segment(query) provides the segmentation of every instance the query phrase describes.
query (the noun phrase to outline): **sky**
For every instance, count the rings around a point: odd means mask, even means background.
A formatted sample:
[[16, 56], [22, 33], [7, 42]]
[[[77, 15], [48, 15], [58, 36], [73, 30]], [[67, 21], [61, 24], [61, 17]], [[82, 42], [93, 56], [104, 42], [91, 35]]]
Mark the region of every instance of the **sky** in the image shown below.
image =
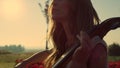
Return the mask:
[[[25, 48], [30, 49], [45, 49], [46, 30], [46, 20], [43, 13], [42, 14], [41, 9], [38, 3], [41, 3], [43, 5], [45, 0], [0, 0], [0, 46], [6, 45], [10, 45], [14, 44], [18, 45], [19, 44], [23, 45]], [[119, 3], [120, 5], [120, 0], [92, 0], [93, 5], [98, 13], [99, 16], [101, 20], [102, 21], [109, 18], [114, 17], [120, 17], [120, 8]], [[120, 45], [120, 35], [119, 37], [120, 32], [120, 28], [112, 31], [111, 31], [106, 35], [104, 39], [108, 45], [114, 43], [112, 42], [119, 43]], [[52, 46], [53, 45], [49, 45], [50, 49]]]

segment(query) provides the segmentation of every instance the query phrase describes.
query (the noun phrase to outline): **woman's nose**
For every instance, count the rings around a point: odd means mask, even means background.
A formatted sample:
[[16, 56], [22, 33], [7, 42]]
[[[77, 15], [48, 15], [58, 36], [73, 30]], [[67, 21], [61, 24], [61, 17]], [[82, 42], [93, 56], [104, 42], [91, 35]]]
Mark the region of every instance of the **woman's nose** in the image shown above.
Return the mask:
[[54, 6], [61, 4], [62, 1], [60, 0], [54, 0], [53, 5], [56, 5]]
[[58, 4], [54, 3], [53, 2], [53, 6], [56, 6]]

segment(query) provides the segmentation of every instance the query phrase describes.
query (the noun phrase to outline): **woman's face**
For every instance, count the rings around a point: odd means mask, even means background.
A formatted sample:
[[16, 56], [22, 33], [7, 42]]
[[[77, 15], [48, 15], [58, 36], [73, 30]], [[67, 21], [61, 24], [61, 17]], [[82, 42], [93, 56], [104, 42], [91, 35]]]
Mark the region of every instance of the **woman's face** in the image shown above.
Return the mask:
[[59, 21], [63, 20], [67, 20], [65, 19], [69, 18], [69, 12], [70, 14], [72, 3], [71, 5], [70, 1], [66, 0], [54, 0], [52, 4], [53, 4], [52, 9], [52, 16], [53, 20], [58, 20], [56, 21], [61, 20]]

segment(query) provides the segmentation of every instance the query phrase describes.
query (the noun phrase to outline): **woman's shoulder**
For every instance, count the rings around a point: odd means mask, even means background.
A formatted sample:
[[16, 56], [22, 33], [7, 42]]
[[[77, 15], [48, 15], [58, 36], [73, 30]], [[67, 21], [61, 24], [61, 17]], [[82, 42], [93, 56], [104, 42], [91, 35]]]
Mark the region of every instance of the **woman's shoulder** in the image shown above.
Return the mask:
[[99, 47], [100, 46], [101, 47], [105, 47], [106, 48], [107, 46], [106, 42], [98, 36], [96, 36], [92, 38], [92, 41], [95, 46], [95, 47]]
[[104, 54], [102, 52], [106, 53], [107, 55], [107, 45], [105, 41], [98, 36], [94, 36], [96, 37], [92, 38], [92, 41], [95, 46], [94, 47], [92, 52], [95, 54], [99, 53], [97, 54]]
[[[99, 68], [107, 68], [107, 46], [104, 40], [103, 40], [99, 38], [99, 39], [98, 41], [97, 37], [95, 41], [97, 41], [93, 43], [95, 43], [95, 47], [93, 49], [91, 54], [90, 55], [88, 63], [89, 61], [89, 67], [91, 68], [95, 68], [99, 66]], [[97, 63], [96, 64], [96, 65], [93, 64]]]
[[[99, 54], [100, 55], [101, 54], [102, 55], [104, 51], [104, 54], [107, 54], [108, 50], [107, 49], [107, 45], [105, 41], [98, 36], [94, 36], [96, 37], [92, 38], [93, 44], [95, 45], [93, 49], [92, 54], [94, 55]], [[95, 54], [93, 54], [93, 53], [94, 53]]]

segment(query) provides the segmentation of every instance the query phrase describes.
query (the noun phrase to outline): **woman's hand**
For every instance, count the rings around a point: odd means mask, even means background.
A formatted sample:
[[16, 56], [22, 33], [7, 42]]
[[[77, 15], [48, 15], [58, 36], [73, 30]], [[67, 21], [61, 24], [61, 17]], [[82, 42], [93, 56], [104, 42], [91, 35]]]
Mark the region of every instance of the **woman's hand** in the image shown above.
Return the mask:
[[81, 31], [79, 36], [78, 34], [77, 37], [80, 41], [81, 45], [79, 48], [77, 48], [73, 56], [73, 60], [79, 62], [83, 62], [81, 63], [85, 62], [83, 63], [87, 62], [89, 55], [94, 47], [94, 45], [88, 34], [85, 32]]
[[27, 64], [25, 61], [24, 61], [17, 63], [14, 68], [26, 68]]
[[68, 68], [86, 68], [86, 65], [90, 54], [92, 50], [95, 46], [93, 43], [93, 42], [90, 38], [86, 32], [81, 31], [79, 36], [78, 34], [77, 37], [80, 41], [81, 45], [80, 47], [76, 49], [75, 53], [73, 54], [72, 59], [68, 65]]

